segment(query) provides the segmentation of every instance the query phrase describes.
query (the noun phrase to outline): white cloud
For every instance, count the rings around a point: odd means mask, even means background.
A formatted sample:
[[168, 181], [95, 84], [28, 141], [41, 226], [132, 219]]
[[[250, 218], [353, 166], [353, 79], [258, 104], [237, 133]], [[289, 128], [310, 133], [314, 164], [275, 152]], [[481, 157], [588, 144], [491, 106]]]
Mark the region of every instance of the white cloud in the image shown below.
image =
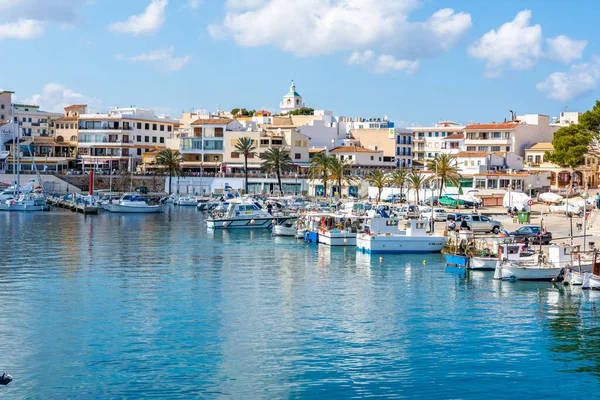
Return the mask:
[[61, 28], [72, 26], [81, 20], [77, 12], [80, 7], [84, 5], [88, 5], [90, 1], [74, 0], [48, 1], [49, 0], [0, 0], [0, 39], [9, 39], [26, 40], [38, 38], [44, 35], [47, 28], [55, 25]]
[[182, 9], [188, 8], [192, 9], [196, 10], [195, 9], [199, 8], [200, 4], [204, 1], [202, 0], [189, 0], [183, 5]]
[[468, 52], [470, 56], [486, 61], [486, 75], [491, 76], [497, 76], [501, 74], [503, 69], [508, 66], [517, 69], [530, 69], [535, 65], [536, 61], [542, 54], [542, 29], [540, 25], [529, 26], [529, 24], [532, 14], [530, 10], [525, 10], [518, 13], [514, 20], [504, 24], [497, 30], [492, 30], [488, 32], [476, 42], [468, 48]]
[[415, 73], [420, 64], [419, 61], [411, 60], [397, 60], [394, 56], [385, 54], [377, 56], [375, 54], [372, 50], [366, 50], [363, 52], [353, 52], [348, 60], [348, 65], [359, 65], [371, 72], [378, 74], [383, 74], [393, 70], [396, 71], [403, 71], [408, 74]]
[[568, 72], [556, 72], [551, 74], [543, 81], [536, 85], [537, 90], [543, 93], [550, 98], [559, 101], [568, 101], [582, 96], [592, 92], [600, 85], [600, 56], [593, 56], [590, 63], [585, 63], [572, 65]]
[[152, 0], [142, 14], [130, 16], [127, 20], [115, 22], [108, 26], [110, 30], [121, 33], [128, 33], [135, 36], [143, 34], [153, 34], [157, 32], [164, 23], [166, 19], [166, 7], [168, 3], [168, 0]]
[[44, 23], [38, 20], [24, 19], [20, 19], [15, 22], [10, 23], [0, 24], [0, 39], [9, 39], [28, 40], [37, 38], [41, 36], [45, 33]]
[[180, 57], [174, 57], [174, 46], [170, 46], [170, 47], [158, 49], [150, 52], [136, 55], [128, 59], [132, 62], [139, 62], [150, 63], [154, 69], [167, 72], [178, 71], [183, 69], [191, 59], [191, 55], [187, 55]]
[[24, 100], [23, 103], [40, 105], [45, 110], [56, 112], [64, 112], [64, 107], [75, 104], [88, 104], [88, 112], [96, 112], [102, 110], [102, 102], [98, 99], [78, 93], [58, 83], [49, 83], [44, 86], [41, 94], [36, 94]]
[[213, 38], [231, 38], [240, 46], [254, 47], [269, 45], [301, 57], [329, 54], [341, 51], [363, 53], [376, 48], [393, 59], [383, 59], [382, 64], [387, 62], [388, 69], [396, 69], [396, 62], [431, 55], [448, 50], [460, 40], [471, 26], [471, 16], [451, 9], [441, 9], [422, 22], [408, 22], [408, 14], [421, 3], [417, 0], [305, 0], [298, 2], [286, 0], [229, 0], [225, 3], [228, 10], [223, 22], [209, 26], [208, 30]]
[[573, 40], [566, 36], [562, 35], [555, 38], [550, 38], [546, 39], [548, 48], [547, 57], [554, 60], [560, 61], [565, 63], [569, 63], [577, 59], [582, 58], [584, 49], [588, 44], [586, 40]]

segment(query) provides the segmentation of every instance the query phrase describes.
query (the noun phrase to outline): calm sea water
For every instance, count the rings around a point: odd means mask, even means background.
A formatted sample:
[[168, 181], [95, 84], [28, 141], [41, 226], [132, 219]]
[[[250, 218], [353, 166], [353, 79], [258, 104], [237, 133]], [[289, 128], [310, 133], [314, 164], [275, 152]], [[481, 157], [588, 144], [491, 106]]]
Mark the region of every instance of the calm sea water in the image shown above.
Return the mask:
[[440, 255], [372, 257], [349, 249], [334, 249], [301, 243], [291, 238], [272, 238], [267, 231], [207, 232], [202, 215], [194, 209], [169, 208], [163, 215], [114, 215], [85, 216], [64, 211], [34, 214], [0, 213], [0, 369], [10, 372], [15, 380], [8, 386], [0, 386], [0, 398], [62, 399], [67, 398], [365, 398], [592, 398], [600, 391], [600, 293], [569, 289], [547, 283], [508, 283], [492, 281], [490, 273], [463, 275], [446, 271]]

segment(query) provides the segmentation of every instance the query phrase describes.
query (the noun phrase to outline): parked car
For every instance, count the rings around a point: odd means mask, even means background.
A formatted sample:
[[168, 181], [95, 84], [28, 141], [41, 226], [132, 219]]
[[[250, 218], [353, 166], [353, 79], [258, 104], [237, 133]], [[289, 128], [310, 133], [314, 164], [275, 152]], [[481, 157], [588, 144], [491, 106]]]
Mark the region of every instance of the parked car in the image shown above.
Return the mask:
[[421, 205], [426, 206], [431, 206], [433, 201], [433, 206], [438, 206], [439, 204], [439, 200], [438, 202], [439, 197], [437, 196], [433, 196], [426, 198], [427, 199], [421, 201]]
[[384, 202], [390, 202], [394, 203], [399, 202], [405, 202], [406, 200], [406, 195], [403, 193], [402, 195], [398, 194], [392, 194], [383, 199]]
[[[446, 221], [447, 219], [447, 213], [444, 209], [438, 208], [434, 208], [433, 211], [433, 216], [435, 221]], [[431, 208], [427, 208], [422, 210], [421, 209], [421, 214], [420, 214], [422, 219], [429, 219], [431, 216], [432, 212]]]
[[[467, 214], [462, 216], [461, 220], [466, 219], [468, 225], [470, 230], [474, 232], [487, 232], [498, 233], [502, 228], [502, 223], [498, 221], [492, 220], [488, 217], [483, 215], [473, 214]], [[456, 224], [460, 227], [460, 222]]]
[[420, 211], [418, 206], [416, 205], [404, 205], [397, 214], [399, 218], [410, 219], [415, 219], [420, 217]]
[[516, 239], [520, 241], [526, 237], [529, 238], [532, 244], [540, 244], [540, 239], [543, 244], [550, 244], [553, 238], [551, 233], [547, 232], [543, 233], [540, 226], [524, 226], [514, 231], [509, 233], [510, 237], [514, 237]]

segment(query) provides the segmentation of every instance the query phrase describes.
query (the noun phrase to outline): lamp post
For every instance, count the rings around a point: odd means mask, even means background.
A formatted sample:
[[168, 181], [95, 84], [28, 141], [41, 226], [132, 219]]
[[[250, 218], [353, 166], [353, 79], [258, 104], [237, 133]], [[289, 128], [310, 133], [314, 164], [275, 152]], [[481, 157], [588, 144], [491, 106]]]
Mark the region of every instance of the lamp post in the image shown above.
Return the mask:
[[583, 250], [585, 253], [586, 249], [586, 215], [587, 217], [586, 212], [587, 199], [589, 198], [589, 194], [585, 191], [581, 194], [581, 196], [584, 201], [583, 225], [583, 233], [584, 231], [583, 238]]
[[530, 198], [532, 196], [533, 184], [528, 184], [527, 187], [529, 194]]
[[298, 173], [293, 174], [295, 175], [295, 194], [297, 197], [298, 193], [298, 185], [297, 187], [298, 181]]

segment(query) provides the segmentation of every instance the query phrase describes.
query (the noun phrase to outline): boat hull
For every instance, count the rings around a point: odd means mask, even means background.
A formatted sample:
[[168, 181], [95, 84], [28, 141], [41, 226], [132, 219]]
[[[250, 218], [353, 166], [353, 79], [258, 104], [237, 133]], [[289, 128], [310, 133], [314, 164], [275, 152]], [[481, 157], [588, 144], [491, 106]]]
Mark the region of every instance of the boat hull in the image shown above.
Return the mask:
[[493, 257], [472, 257], [471, 261], [469, 265], [469, 269], [476, 270], [489, 270], [487, 271], [495, 270], [499, 258]]
[[470, 258], [467, 256], [458, 255], [450, 254], [446, 254], [445, 257], [446, 261], [446, 265], [450, 267], [467, 268], [469, 264]]
[[110, 204], [107, 210], [113, 213], [158, 213], [162, 212], [162, 207], [158, 205], [154, 206], [145, 206], [141, 207], [137, 206], [129, 206], [114, 204]]
[[356, 246], [357, 242], [357, 233], [340, 232], [336, 232], [326, 231], [326, 232], [319, 234], [318, 240], [320, 244], [331, 246]]
[[509, 265], [501, 267], [501, 275], [503, 280], [510, 280], [512, 279], [528, 281], [551, 281], [556, 279], [559, 275], [562, 269], [563, 268], [557, 267], [517, 266]]
[[364, 253], [377, 254], [410, 254], [433, 253], [440, 253], [449, 238], [442, 236], [415, 236], [393, 235], [378, 236], [365, 234], [359, 234], [356, 240], [357, 250]]
[[274, 225], [273, 228], [273, 235], [275, 236], [279, 236], [294, 237], [296, 233], [296, 231], [295, 227], [288, 227], [280, 225]]
[[259, 218], [219, 219], [212, 219], [214, 218], [207, 219], [207, 228], [210, 229], [270, 229], [273, 225], [273, 220], [278, 224], [283, 224], [289, 221], [292, 221], [296, 218], [278, 217], [269, 217], [267, 218]]
[[12, 205], [6, 204], [0, 204], [0, 211], [16, 211], [25, 212], [42, 211], [46, 211], [49, 209], [49, 205], [39, 205], [17, 204]]

